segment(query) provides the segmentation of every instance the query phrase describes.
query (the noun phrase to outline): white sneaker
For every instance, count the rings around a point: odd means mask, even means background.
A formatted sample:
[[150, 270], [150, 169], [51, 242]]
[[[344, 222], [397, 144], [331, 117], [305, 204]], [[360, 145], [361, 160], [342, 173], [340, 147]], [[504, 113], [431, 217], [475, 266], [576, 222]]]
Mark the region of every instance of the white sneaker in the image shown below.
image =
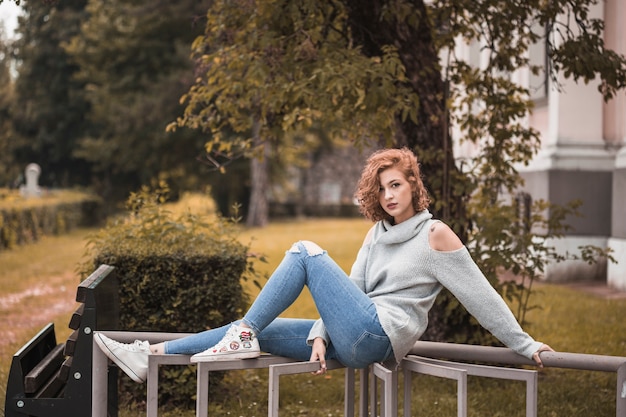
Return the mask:
[[131, 344], [126, 344], [113, 340], [96, 331], [93, 336], [94, 340], [107, 357], [112, 361], [132, 379], [136, 382], [141, 383], [145, 381], [147, 377], [148, 367], [148, 356], [150, 355], [149, 344], [147, 341], [141, 341], [137, 340]]
[[248, 328], [239, 326], [233, 324], [219, 343], [212, 347], [202, 352], [193, 355], [190, 360], [192, 362], [206, 362], [235, 359], [246, 359], [257, 358], [261, 355], [259, 344], [254, 331]]

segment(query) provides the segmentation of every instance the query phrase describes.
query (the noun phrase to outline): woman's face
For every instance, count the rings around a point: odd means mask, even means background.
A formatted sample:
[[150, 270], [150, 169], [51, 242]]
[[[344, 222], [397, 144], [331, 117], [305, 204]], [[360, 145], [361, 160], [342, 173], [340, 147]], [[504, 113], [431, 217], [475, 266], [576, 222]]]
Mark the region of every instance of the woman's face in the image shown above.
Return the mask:
[[402, 172], [396, 168], [388, 168], [379, 174], [380, 187], [379, 192], [379, 202], [385, 212], [394, 218], [395, 224], [398, 224], [412, 217], [416, 213], [413, 206], [411, 185]]

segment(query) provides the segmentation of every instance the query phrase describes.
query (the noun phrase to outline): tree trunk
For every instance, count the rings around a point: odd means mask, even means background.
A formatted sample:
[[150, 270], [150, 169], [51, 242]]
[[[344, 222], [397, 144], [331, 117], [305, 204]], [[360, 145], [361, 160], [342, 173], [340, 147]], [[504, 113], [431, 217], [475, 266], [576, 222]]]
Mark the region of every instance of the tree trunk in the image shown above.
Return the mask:
[[261, 141], [260, 132], [260, 123], [257, 118], [253, 123], [253, 141], [255, 149], [261, 149], [261, 154], [251, 158], [251, 192], [249, 208], [246, 223], [247, 227], [262, 227], [267, 225], [269, 217], [269, 205], [266, 191], [269, 188], [268, 173], [269, 168], [268, 163], [270, 152], [270, 147], [268, 142]]
[[465, 242], [467, 223], [465, 212], [466, 195], [453, 196], [451, 192], [456, 181], [464, 181], [464, 177], [455, 166], [451, 139], [448, 133], [448, 115], [446, 109], [446, 83], [442, 75], [439, 54], [432, 37], [432, 29], [423, 0], [412, 2], [418, 17], [418, 24], [408, 24], [411, 19], [401, 20], [391, 20], [387, 18], [381, 18], [383, 7], [389, 3], [383, 0], [378, 0], [368, 3], [368, 7], [363, 7], [359, 0], [346, 0], [349, 16], [349, 23], [357, 44], [362, 45], [363, 53], [368, 56], [378, 56], [382, 54], [382, 46], [391, 45], [396, 47], [405, 69], [408, 82], [419, 97], [417, 123], [409, 119], [405, 121], [398, 120], [398, 129], [395, 140], [395, 146], [406, 146], [415, 151], [419, 158], [424, 182], [437, 205], [431, 205], [431, 210], [435, 216], [450, 224]]

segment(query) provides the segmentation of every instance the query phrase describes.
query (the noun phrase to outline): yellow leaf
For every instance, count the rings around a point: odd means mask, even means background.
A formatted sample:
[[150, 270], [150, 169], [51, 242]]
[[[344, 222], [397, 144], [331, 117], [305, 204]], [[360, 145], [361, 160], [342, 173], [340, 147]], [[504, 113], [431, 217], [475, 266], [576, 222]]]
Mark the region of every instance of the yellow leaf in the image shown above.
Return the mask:
[[365, 91], [362, 89], [358, 88], [356, 90], [358, 97], [357, 101], [354, 106], [354, 108], [358, 108], [364, 101], [365, 97]]

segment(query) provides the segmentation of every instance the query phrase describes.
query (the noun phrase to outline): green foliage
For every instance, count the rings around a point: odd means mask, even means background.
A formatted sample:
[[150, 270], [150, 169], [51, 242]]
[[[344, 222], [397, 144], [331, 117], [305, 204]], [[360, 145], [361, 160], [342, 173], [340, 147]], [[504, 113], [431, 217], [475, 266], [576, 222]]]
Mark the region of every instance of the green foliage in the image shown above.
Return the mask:
[[192, 62], [189, 57], [189, 45], [201, 31], [208, 2], [191, 0], [168, 2], [108, 0], [88, 0], [85, 7], [86, 15], [76, 36], [64, 44], [64, 49], [80, 69], [75, 78], [85, 84], [85, 95], [90, 107], [87, 117], [94, 128], [84, 132], [72, 150], [75, 155], [87, 161], [98, 178], [96, 184], [101, 192], [114, 192], [114, 199], [121, 200], [134, 190], [154, 179], [166, 179], [174, 191], [197, 189], [207, 171], [196, 159], [202, 154], [205, 139], [197, 132], [182, 130], [174, 134], [165, 132], [166, 123], [180, 113], [179, 98], [193, 81]]
[[[80, 269], [84, 274], [96, 264], [106, 263], [118, 267], [123, 277], [122, 299], [125, 310], [122, 314], [122, 327], [131, 330], [198, 331], [235, 320], [241, 315], [247, 301], [241, 292], [240, 280], [256, 277], [252, 261], [254, 256], [247, 253], [247, 247], [238, 241], [237, 219], [226, 220], [218, 216], [214, 218], [201, 217], [188, 212], [175, 217], [163, 207], [169, 191], [163, 182], [155, 191], [145, 186], [139, 193], [132, 193], [127, 202], [129, 216], [111, 221], [107, 226], [89, 237], [86, 255], [88, 259]], [[189, 320], [193, 314], [201, 316], [203, 320]]]
[[0, 194], [0, 251], [13, 248], [18, 245], [34, 243], [44, 236], [64, 234], [78, 227], [96, 226], [101, 219], [101, 202], [96, 196], [78, 192], [60, 191], [37, 198], [24, 199], [17, 190], [12, 190]]
[[20, 173], [20, 170], [14, 160], [13, 150], [16, 141], [13, 137], [12, 116], [12, 102], [14, 99], [14, 81], [11, 75], [11, 67], [14, 62], [11, 58], [11, 42], [5, 38], [5, 34], [1, 26], [0, 29], [0, 187], [12, 185]]
[[[358, 47], [351, 47], [348, 38], [330, 28], [345, 25], [345, 13], [334, 4], [315, 2], [296, 3], [285, 1], [258, 2], [253, 8], [245, 1], [216, 1], [209, 11], [205, 34], [193, 43], [193, 53], [202, 75], [181, 100], [186, 103], [185, 115], [170, 125], [170, 129], [186, 126], [212, 133], [206, 150], [229, 155], [258, 156], [263, 146], [276, 139], [283, 148], [284, 132], [305, 131], [319, 121], [337, 138], [355, 140], [363, 137], [374, 125], [387, 130], [389, 136], [395, 127], [394, 115], [399, 111], [406, 117], [415, 118], [416, 100], [403, 85], [395, 82], [404, 78], [404, 71], [396, 50], [389, 45], [380, 56], [369, 58], [361, 54]], [[251, 135], [254, 120], [259, 120], [262, 138], [269, 142], [254, 144]], [[224, 136], [225, 129], [235, 135]]]
[[[559, 253], [551, 243], [561, 238], [571, 229], [567, 222], [568, 218], [579, 215], [580, 201], [573, 201], [564, 206], [557, 205], [541, 200], [530, 202], [530, 196], [520, 193], [509, 205], [499, 201], [495, 204], [482, 204], [476, 199], [473, 210], [481, 227], [476, 233], [470, 248], [495, 287], [513, 304], [518, 322], [526, 324], [526, 314], [537, 306], [528, 304], [534, 282], [542, 278], [546, 267], [550, 264], [567, 260], [582, 260], [593, 263], [600, 259], [614, 260], [611, 248], [600, 248], [589, 245], [579, 247], [580, 253]], [[503, 271], [510, 271], [519, 281], [498, 282], [497, 278]], [[508, 224], [512, 218], [517, 220], [512, 224]], [[528, 209], [527, 215], [520, 211]], [[525, 204], [532, 204], [527, 209]]]
[[[138, 331], [189, 332], [194, 333], [226, 324], [242, 317], [249, 300], [241, 285], [242, 280], [254, 276], [254, 270], [247, 247], [238, 241], [238, 229], [234, 220], [202, 217], [189, 212], [175, 216], [163, 207], [170, 189], [162, 182], [153, 190], [146, 186], [136, 193], [132, 193], [127, 201], [129, 216], [115, 220], [89, 238], [88, 259], [81, 268], [84, 274], [96, 265], [105, 264], [116, 266], [120, 283], [120, 327], [125, 330]], [[171, 399], [191, 405], [195, 390], [195, 381], [190, 370], [167, 370], [168, 381], [159, 387], [163, 400]], [[133, 392], [136, 399], [145, 396], [145, 391], [128, 387], [125, 380], [124, 391]]]
[[353, 140], [369, 132], [371, 123], [378, 123], [390, 132], [395, 124], [394, 109], [407, 100], [407, 91], [402, 85], [395, 84], [387, 71], [402, 79], [402, 67], [394, 48], [388, 48], [382, 57], [367, 58], [356, 48], [349, 48], [348, 39], [327, 27], [345, 22], [345, 14], [331, 4], [314, 2], [296, 3], [281, 0], [250, 3], [246, 1], [215, 1], [209, 10], [204, 36], [198, 37], [191, 47], [200, 76], [180, 101], [186, 105], [184, 115], [168, 126], [169, 131], [178, 131], [180, 127], [188, 127], [210, 133], [210, 138], [206, 145], [207, 157], [221, 173], [225, 171], [226, 161], [242, 157], [252, 157], [250, 209], [246, 224], [259, 227], [268, 223], [267, 194], [270, 172], [273, 184], [279, 184], [284, 167], [301, 165], [321, 145], [305, 140], [313, 135], [306, 134], [323, 126], [324, 136], [338, 142]]
[[66, 0], [54, 3], [31, 0], [24, 0], [20, 3], [24, 12], [18, 27], [19, 36], [14, 43], [18, 75], [16, 80], [11, 117], [14, 141], [11, 151], [17, 163], [23, 166], [32, 162], [38, 163], [42, 169], [40, 183], [47, 186], [65, 187], [89, 185], [90, 176], [85, 162], [73, 153], [79, 138], [89, 127], [86, 116], [89, 107], [84, 98], [84, 84], [73, 76], [79, 70], [61, 46], [78, 33], [80, 22], [84, 15], [85, 0]]
[[[356, 1], [347, 0], [336, 2], [268, 0], [252, 3], [241, 1], [215, 1], [209, 11], [205, 34], [194, 41], [193, 50], [200, 76], [181, 101], [186, 104], [184, 115], [168, 127], [185, 126], [211, 133], [206, 151], [228, 156], [266, 157], [292, 147], [290, 133], [307, 130], [319, 122], [330, 137], [353, 140], [357, 146], [372, 141], [412, 147], [419, 155], [427, 184], [434, 199], [433, 211], [465, 239], [471, 228], [465, 205], [477, 185], [494, 177], [508, 188], [521, 184], [515, 167], [528, 162], [539, 148], [539, 134], [523, 121], [533, 106], [529, 89], [513, 83], [510, 74], [526, 67], [532, 74], [543, 74], [558, 84], [558, 70], [575, 79], [599, 79], [606, 99], [626, 82], [626, 59], [604, 47], [602, 22], [589, 16], [590, 1], [523, 2], [463, 1], [414, 2], [378, 0], [365, 9]], [[481, 154], [467, 162], [470, 168], [460, 167], [454, 158], [449, 130], [451, 125], [459, 126], [462, 139], [481, 145]], [[485, 59], [481, 67], [454, 53], [456, 42], [479, 45]], [[531, 46], [546, 43], [551, 65], [532, 62], [527, 52]], [[583, 44], [594, 52], [592, 62], [582, 62], [574, 46]], [[252, 131], [255, 123], [259, 125], [258, 141]]]

